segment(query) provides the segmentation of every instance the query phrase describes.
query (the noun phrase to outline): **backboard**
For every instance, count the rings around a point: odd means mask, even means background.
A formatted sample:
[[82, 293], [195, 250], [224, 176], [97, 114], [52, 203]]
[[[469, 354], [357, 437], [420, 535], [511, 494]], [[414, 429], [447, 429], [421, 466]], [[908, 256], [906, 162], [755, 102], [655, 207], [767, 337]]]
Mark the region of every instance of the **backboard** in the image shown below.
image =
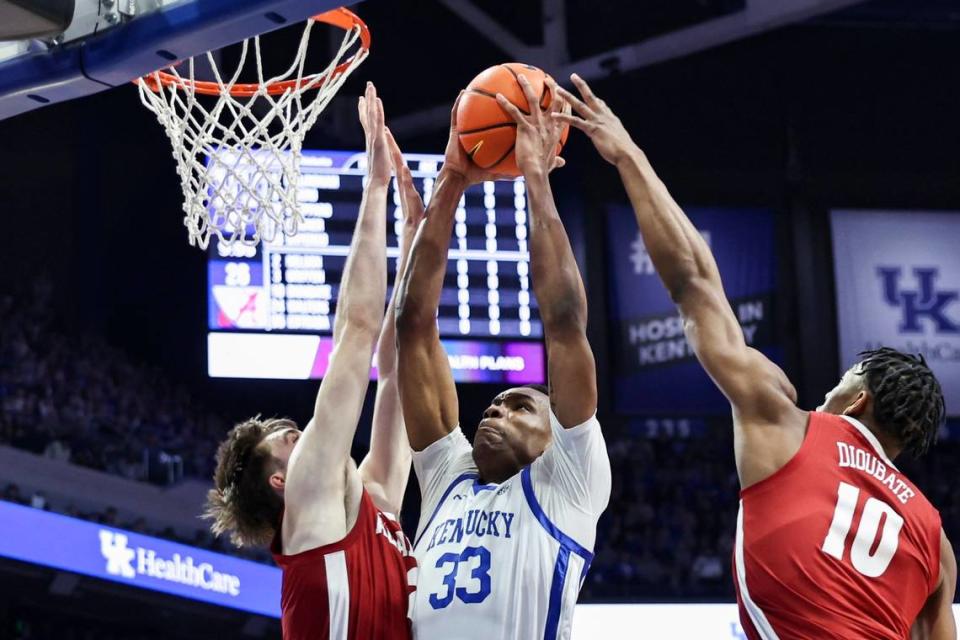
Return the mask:
[[73, 99], [125, 84], [139, 77], [183, 59], [233, 44], [252, 36], [304, 21], [311, 16], [336, 7], [356, 4], [355, 0], [76, 0], [73, 21], [63, 34], [54, 38], [8, 42], [0, 42], [0, 120], [48, 105]]

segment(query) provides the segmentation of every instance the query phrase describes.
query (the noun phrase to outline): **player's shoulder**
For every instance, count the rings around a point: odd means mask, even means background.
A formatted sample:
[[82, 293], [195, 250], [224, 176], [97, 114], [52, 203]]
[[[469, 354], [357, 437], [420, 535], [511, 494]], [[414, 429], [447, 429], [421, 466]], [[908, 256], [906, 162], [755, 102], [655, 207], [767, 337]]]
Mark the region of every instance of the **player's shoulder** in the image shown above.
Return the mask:
[[568, 426], [563, 424], [551, 409], [549, 416], [551, 430], [554, 441], [559, 443], [563, 446], [574, 446], [578, 444], [587, 444], [593, 442], [603, 442], [602, 428], [598, 419], [596, 412], [586, 418]]

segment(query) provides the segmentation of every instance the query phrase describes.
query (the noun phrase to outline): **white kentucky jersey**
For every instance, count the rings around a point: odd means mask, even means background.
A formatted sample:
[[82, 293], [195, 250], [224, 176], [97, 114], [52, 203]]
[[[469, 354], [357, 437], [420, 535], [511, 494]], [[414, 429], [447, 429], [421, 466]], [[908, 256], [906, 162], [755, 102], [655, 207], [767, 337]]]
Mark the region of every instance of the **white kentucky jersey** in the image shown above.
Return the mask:
[[481, 484], [469, 443], [459, 428], [413, 456], [422, 494], [422, 508], [414, 552], [420, 566], [412, 618], [415, 638], [423, 639], [464, 640], [563, 639], [570, 636], [574, 606], [593, 557], [597, 521], [607, 505], [611, 489], [610, 464], [600, 426], [595, 417], [578, 426], [565, 430], [551, 413], [553, 442], [537, 460], [501, 484]]

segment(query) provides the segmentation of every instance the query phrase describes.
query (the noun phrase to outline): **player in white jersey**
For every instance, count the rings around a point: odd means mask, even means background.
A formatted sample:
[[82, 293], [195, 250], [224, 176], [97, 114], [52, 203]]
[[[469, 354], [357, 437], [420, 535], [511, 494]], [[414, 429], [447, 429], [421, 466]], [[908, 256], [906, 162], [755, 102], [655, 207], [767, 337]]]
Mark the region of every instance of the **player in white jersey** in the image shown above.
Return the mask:
[[[457, 392], [435, 319], [446, 268], [448, 250], [456, 207], [467, 185], [496, 178], [473, 166], [460, 146], [455, 125], [455, 104], [445, 161], [413, 248], [397, 305], [398, 377], [402, 406], [422, 495], [422, 509], [415, 545], [420, 574], [413, 611], [414, 635], [420, 638], [504, 640], [513, 639], [568, 638], [577, 595], [592, 560], [597, 522], [609, 499], [611, 479], [606, 447], [596, 416], [597, 390], [594, 358], [586, 338], [587, 308], [582, 281], [552, 196], [547, 174], [564, 162], [554, 156], [561, 128], [536, 106], [528, 116], [503, 101], [500, 105], [517, 120], [516, 157], [525, 177], [531, 215], [530, 245], [532, 285], [540, 307], [548, 358], [549, 388], [515, 387], [497, 395], [482, 416], [472, 448], [460, 429]], [[539, 103], [526, 80], [521, 83], [531, 106]]]

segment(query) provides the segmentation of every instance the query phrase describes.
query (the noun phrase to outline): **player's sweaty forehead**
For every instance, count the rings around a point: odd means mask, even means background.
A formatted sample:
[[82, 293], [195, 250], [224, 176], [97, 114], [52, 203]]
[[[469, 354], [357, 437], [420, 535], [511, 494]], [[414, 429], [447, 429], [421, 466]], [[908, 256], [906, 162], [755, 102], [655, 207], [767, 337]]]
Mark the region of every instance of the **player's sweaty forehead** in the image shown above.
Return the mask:
[[514, 400], [522, 400], [527, 399], [539, 403], [543, 401], [545, 396], [537, 390], [530, 388], [525, 388], [521, 387], [508, 389], [502, 392], [493, 398], [492, 404], [502, 404]]

